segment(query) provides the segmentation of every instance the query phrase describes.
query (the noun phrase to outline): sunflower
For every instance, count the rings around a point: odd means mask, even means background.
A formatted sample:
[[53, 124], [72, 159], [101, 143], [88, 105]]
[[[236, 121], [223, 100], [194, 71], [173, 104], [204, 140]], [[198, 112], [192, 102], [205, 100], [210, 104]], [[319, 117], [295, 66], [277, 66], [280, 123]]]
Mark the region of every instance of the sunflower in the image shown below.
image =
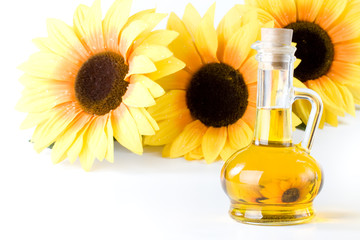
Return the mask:
[[241, 185], [237, 188], [238, 192], [236, 197], [237, 201], [247, 203], [262, 203], [262, 202], [267, 199], [261, 194], [261, 187], [263, 186], [255, 185], [242, 184], [242, 187]]
[[91, 7], [80, 5], [76, 10], [72, 27], [59, 20], [51, 20], [47, 21], [48, 37], [34, 40], [40, 51], [31, 56], [27, 62], [20, 67], [25, 72], [20, 82], [26, 87], [17, 107], [21, 111], [28, 112], [28, 116], [22, 124], [22, 128], [36, 127], [31, 140], [34, 144], [35, 150], [39, 152], [53, 144], [52, 161], [57, 164], [67, 158], [73, 163], [78, 157], [84, 170], [90, 170], [95, 158], [114, 162], [114, 136], [121, 145], [138, 154], [142, 154], [142, 135], [151, 135], [158, 129], [158, 125], [145, 108], [155, 104], [154, 98], [164, 95], [164, 90], [154, 80], [175, 72], [184, 67], [183, 63], [174, 57], [166, 46], [178, 36], [177, 32], [166, 30], [151, 31], [166, 15], [157, 13], [153, 10], [146, 10], [129, 17], [132, 0], [116, 0], [102, 20], [100, 2], [96, 0]]
[[314, 181], [305, 180], [300, 178], [292, 178], [288, 179], [274, 180], [264, 185], [264, 186], [260, 191], [264, 198], [263, 203], [274, 204], [283, 203], [287, 204], [290, 203], [303, 202], [310, 199], [310, 197], [313, 193], [314, 187], [315, 186]]
[[167, 93], [156, 101], [157, 104], [147, 109], [159, 123], [160, 130], [153, 136], [145, 137], [145, 144], [152, 145], [164, 145], [163, 156], [173, 158], [183, 156], [188, 160], [205, 159], [208, 164], [220, 158], [226, 159], [237, 150], [248, 145], [253, 137], [254, 122], [256, 109], [257, 69], [258, 64], [254, 57], [255, 53], [250, 47], [260, 36], [260, 27], [273, 27], [272, 21], [261, 25], [258, 20], [256, 11], [247, 11], [240, 5], [234, 6], [224, 17], [215, 31], [214, 22], [215, 4], [211, 6], [202, 19], [192, 4], [188, 4], [182, 20], [173, 13], [169, 17], [167, 29], [179, 32], [179, 37], [168, 46], [175, 56], [187, 64], [183, 70], [159, 80], [158, 83], [163, 86]]
[[[333, 126], [337, 126], [338, 122], [337, 116], [344, 116], [346, 112], [355, 116], [355, 104], [360, 104], [360, 32], [358, 29], [360, 22], [360, 1], [356, 0], [277, 0], [245, 0], [246, 4], [258, 8], [259, 20], [264, 21], [274, 20], [275, 27], [290, 28], [294, 30], [293, 41], [297, 43], [297, 50], [295, 54], [297, 58], [301, 59], [301, 64], [294, 70], [294, 77], [298, 79], [293, 84], [298, 87], [307, 87], [317, 92], [322, 98], [324, 105], [324, 110], [322, 119], [320, 123], [320, 128], [326, 122]], [[295, 102], [294, 110], [299, 117], [306, 123], [310, 112], [310, 105], [302, 100]]]

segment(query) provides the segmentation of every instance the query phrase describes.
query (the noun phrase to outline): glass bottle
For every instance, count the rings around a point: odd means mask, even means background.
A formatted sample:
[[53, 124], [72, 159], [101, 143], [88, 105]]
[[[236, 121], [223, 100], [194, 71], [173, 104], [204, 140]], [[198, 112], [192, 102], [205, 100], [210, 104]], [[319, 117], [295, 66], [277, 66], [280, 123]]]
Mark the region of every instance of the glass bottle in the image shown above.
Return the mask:
[[[245, 148], [237, 152], [228, 159], [222, 168], [221, 177], [223, 189], [231, 200], [231, 206], [229, 212], [232, 218], [245, 223], [265, 225], [286, 225], [303, 223], [309, 221], [314, 215], [312, 204], [313, 200], [318, 193], [321, 185], [322, 179], [321, 169], [314, 159], [309, 155], [313, 140], [314, 133], [318, 126], [322, 111], [322, 102], [317, 93], [309, 89], [293, 88], [293, 68], [295, 47], [291, 46], [292, 29], [264, 28], [261, 31], [262, 39], [251, 46], [258, 51], [256, 58], [259, 62], [258, 73], [257, 107], [255, 129], [253, 142]], [[292, 141], [292, 103], [298, 99], [305, 99], [311, 102], [312, 108], [302, 143], [295, 145]]]

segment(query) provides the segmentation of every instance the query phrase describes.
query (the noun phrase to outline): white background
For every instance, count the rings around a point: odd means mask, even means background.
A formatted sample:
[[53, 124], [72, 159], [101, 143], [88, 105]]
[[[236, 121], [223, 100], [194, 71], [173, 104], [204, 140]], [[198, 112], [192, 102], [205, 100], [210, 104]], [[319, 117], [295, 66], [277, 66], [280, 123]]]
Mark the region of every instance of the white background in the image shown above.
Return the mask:
[[[14, 110], [14, 106], [19, 98], [22, 87], [17, 80], [22, 73], [15, 68], [27, 59], [30, 54], [37, 51], [30, 39], [41, 36], [46, 36], [46, 17], [59, 18], [72, 25], [72, 15], [77, 5], [83, 3], [88, 5], [92, 4], [92, 0], [33, 0], [31, 1], [3, 1], [1, 7], [1, 65], [0, 83], [1, 87], [1, 122], [0, 197], [0, 239], [199, 239], [360, 239], [360, 112], [358, 107], [356, 119], [349, 116], [342, 118], [339, 128], [328, 127], [318, 132], [312, 154], [322, 165], [325, 176], [325, 186], [315, 202], [317, 216], [312, 223], [303, 225], [282, 227], [263, 227], [240, 224], [232, 220], [227, 214], [229, 201], [220, 186], [219, 176], [222, 162], [208, 165], [201, 161], [188, 162], [183, 159], [168, 159], [160, 158], [160, 148], [147, 148], [141, 157], [133, 154], [118, 145], [115, 149], [115, 164], [96, 162], [91, 173], [82, 170], [78, 161], [72, 165], [66, 161], [57, 165], [51, 164], [49, 149], [37, 155], [28, 141], [33, 130], [20, 131], [19, 126], [25, 115]], [[175, 11], [181, 17], [187, 1], [153, 0], [134, 0], [133, 12], [148, 8], [157, 7], [159, 12]], [[216, 15], [216, 23], [235, 4], [241, 2], [236, 0], [218, 1]], [[190, 0], [202, 14], [214, 1]], [[107, 10], [113, 0], [103, 0], [103, 11]], [[160, 27], [165, 27], [165, 20]], [[302, 134], [297, 132], [298, 138]]]

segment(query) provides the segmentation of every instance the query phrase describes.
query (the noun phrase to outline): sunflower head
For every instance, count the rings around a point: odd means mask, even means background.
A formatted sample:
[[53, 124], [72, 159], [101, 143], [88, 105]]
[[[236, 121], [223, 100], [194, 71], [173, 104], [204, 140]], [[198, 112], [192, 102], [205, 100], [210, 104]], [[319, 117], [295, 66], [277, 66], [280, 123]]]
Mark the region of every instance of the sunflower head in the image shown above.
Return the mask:
[[[360, 104], [360, 33], [357, 28], [360, 23], [360, 1], [332, 0], [306, 0], [302, 1], [292, 0], [287, 1], [281, 0], [267, 0], [263, 1], [253, 0], [245, 0], [247, 6], [256, 8], [258, 13], [259, 20], [263, 22], [273, 20], [276, 27], [287, 28], [293, 29], [293, 40], [297, 45], [297, 50], [295, 56], [302, 60], [293, 73], [296, 79], [293, 84], [297, 87], [307, 87], [317, 92], [322, 98], [324, 105], [324, 112], [320, 124], [322, 128], [325, 122], [336, 127], [338, 123], [337, 116], [344, 116], [346, 112], [354, 116], [355, 112], [355, 104]], [[295, 113], [306, 123], [308, 119], [310, 111], [310, 104], [303, 100], [295, 102], [294, 109]]]
[[257, 63], [255, 59], [255, 53], [250, 47], [260, 36], [260, 28], [274, 26], [271, 21], [265, 24], [260, 23], [257, 19], [257, 12], [241, 5], [234, 6], [224, 17], [217, 28], [214, 27], [215, 4], [211, 6], [202, 18], [190, 3], [186, 8], [182, 20], [173, 13], [169, 17], [167, 29], [179, 32], [179, 37], [169, 45], [175, 56], [186, 63], [186, 68], [170, 76], [159, 80], [159, 84], [167, 90], [166, 94], [157, 100], [157, 104], [149, 108], [149, 111], [159, 123], [160, 129], [156, 134], [145, 138], [145, 143], [151, 145], [165, 145], [163, 155], [171, 158], [183, 156], [189, 160], [204, 158], [209, 163], [221, 158], [226, 159], [238, 149], [247, 146], [253, 137], [256, 101], [257, 75]]
[[100, 1], [96, 0], [91, 7], [80, 5], [76, 10], [74, 16], [74, 25], [70, 26], [59, 20], [48, 20], [48, 38], [36, 38], [35, 42], [41, 51], [34, 54], [21, 68], [25, 73], [20, 81], [26, 86], [22, 97], [17, 106], [19, 110], [30, 113], [22, 125], [23, 128], [36, 127], [32, 140], [36, 150], [41, 151], [53, 143], [52, 156], [53, 163], [58, 163], [68, 157], [72, 163], [78, 156], [84, 169], [89, 170], [95, 159], [113, 161], [113, 138], [130, 150], [138, 154], [142, 154], [142, 135], [153, 135], [159, 126], [145, 108], [155, 104], [154, 99], [164, 94], [164, 90], [155, 81], [184, 68], [184, 63], [174, 57], [168, 46], [179, 34], [172, 30], [152, 30], [166, 15], [158, 13], [153, 10], [146, 10], [129, 16], [132, 0], [116, 0], [102, 19]]
[[114, 52], [102, 52], [104, 53], [99, 53], [92, 56], [82, 65], [77, 74], [75, 81], [75, 97], [83, 109], [90, 114], [103, 115], [117, 108], [122, 101], [121, 97], [125, 95], [129, 82], [125, 81], [125, 77], [129, 70], [128, 66], [121, 55]]
[[248, 90], [241, 73], [226, 63], [209, 63], [200, 68], [192, 77], [189, 83], [186, 93], [186, 103], [194, 119], [199, 119], [204, 125], [218, 128], [236, 123], [244, 114], [248, 104]]
[[260, 191], [264, 198], [263, 202], [267, 204], [286, 204], [303, 202], [307, 202], [311, 197], [314, 193], [315, 187], [315, 181], [309, 180], [304, 180], [300, 178], [290, 178], [288, 179], [275, 179], [269, 182], [264, 183], [263, 187]]

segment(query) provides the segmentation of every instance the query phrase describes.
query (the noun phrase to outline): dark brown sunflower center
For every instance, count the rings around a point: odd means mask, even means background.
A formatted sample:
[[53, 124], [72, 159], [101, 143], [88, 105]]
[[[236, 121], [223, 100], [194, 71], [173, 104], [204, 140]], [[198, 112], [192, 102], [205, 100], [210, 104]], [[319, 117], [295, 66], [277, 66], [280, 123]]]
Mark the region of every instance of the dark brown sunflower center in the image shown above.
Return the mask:
[[128, 84], [124, 79], [130, 68], [125, 64], [124, 59], [121, 55], [113, 52], [105, 52], [94, 55], [85, 62], [80, 69], [76, 77], [75, 86], [75, 91], [76, 97], [82, 107], [87, 113], [99, 115], [103, 115], [118, 107], [122, 101], [122, 97], [126, 92]]
[[227, 126], [234, 123], [243, 116], [244, 113], [248, 104], [248, 91], [242, 75], [229, 65], [222, 63], [212, 63], [205, 65], [193, 75], [186, 93], [186, 102], [192, 116], [200, 121], [207, 126], [218, 127]]
[[294, 76], [303, 82], [316, 79], [328, 73], [334, 58], [334, 46], [327, 32], [318, 25], [314, 23], [310, 22], [303, 22], [299, 21], [288, 25], [285, 28], [293, 29], [293, 41], [297, 43], [297, 49], [294, 55], [301, 60], [300, 65], [296, 68], [294, 72]]
[[295, 188], [291, 188], [287, 190], [283, 193], [281, 200], [285, 203], [289, 203], [294, 202], [298, 200], [300, 196], [300, 192], [299, 189]]

